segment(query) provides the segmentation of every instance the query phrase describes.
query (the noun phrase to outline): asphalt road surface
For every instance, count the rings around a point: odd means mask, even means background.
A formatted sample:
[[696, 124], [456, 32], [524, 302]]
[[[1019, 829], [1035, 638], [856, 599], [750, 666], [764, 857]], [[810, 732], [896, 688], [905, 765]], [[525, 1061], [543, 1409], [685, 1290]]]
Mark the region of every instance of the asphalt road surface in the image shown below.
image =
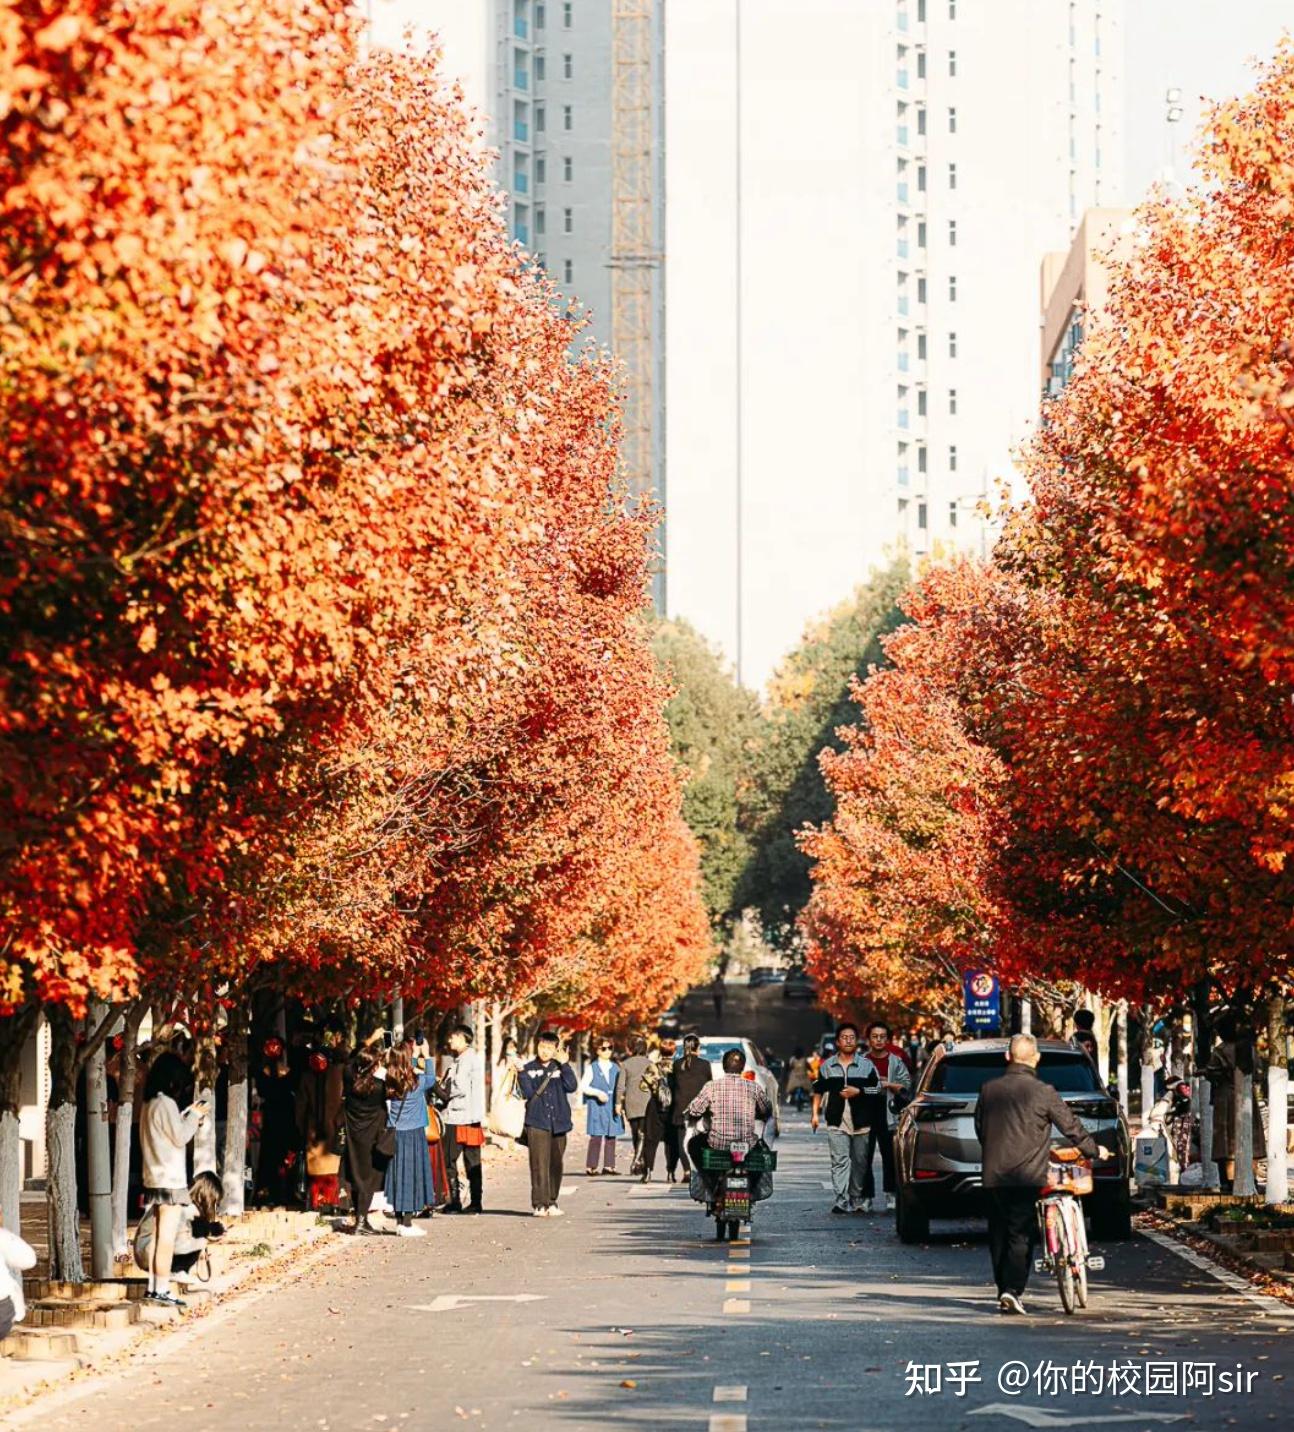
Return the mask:
[[[1002, 1317], [992, 1301], [984, 1233], [973, 1224], [943, 1226], [925, 1247], [900, 1246], [889, 1218], [830, 1216], [825, 1143], [800, 1117], [787, 1119], [776, 1197], [759, 1208], [750, 1246], [715, 1244], [703, 1213], [680, 1187], [574, 1175], [564, 1189], [565, 1219], [533, 1220], [520, 1161], [490, 1170], [484, 1218], [436, 1218], [424, 1240], [342, 1238], [297, 1280], [193, 1322], [115, 1375], [59, 1396], [29, 1425], [62, 1429], [182, 1428], [184, 1432], [335, 1432], [339, 1429], [646, 1429], [707, 1427], [713, 1432], [814, 1428], [887, 1429], [906, 1427], [992, 1432], [1021, 1427], [1246, 1428], [1290, 1425], [1294, 1381], [1294, 1311], [1238, 1292], [1144, 1236], [1106, 1249], [1108, 1268], [1095, 1275], [1088, 1311], [1064, 1318], [1053, 1287], [1034, 1276], [1025, 1319]], [[1171, 1374], [1213, 1381], [1213, 1395], [1145, 1392], [1148, 1362], [1160, 1387]], [[1219, 1390], [1239, 1365], [1248, 1391]], [[923, 1385], [940, 1391], [911, 1392], [912, 1364]], [[1085, 1391], [1060, 1390], [1071, 1385], [1078, 1364]], [[583, 1165], [576, 1146], [567, 1166]]]

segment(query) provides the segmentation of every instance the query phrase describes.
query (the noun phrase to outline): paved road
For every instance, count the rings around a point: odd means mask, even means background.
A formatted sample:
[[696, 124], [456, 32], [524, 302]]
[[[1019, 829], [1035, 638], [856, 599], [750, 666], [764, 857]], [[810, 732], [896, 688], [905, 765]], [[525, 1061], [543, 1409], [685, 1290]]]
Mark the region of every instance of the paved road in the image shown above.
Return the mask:
[[[338, 1250], [293, 1284], [184, 1330], [184, 1343], [138, 1359], [128, 1374], [50, 1409], [38, 1424], [47, 1429], [183, 1428], [185, 1432], [334, 1432], [338, 1429], [644, 1429], [707, 1427], [714, 1432], [823, 1428], [876, 1432], [901, 1426], [995, 1432], [1025, 1425], [1158, 1427], [1159, 1417], [1189, 1416], [1188, 1428], [1289, 1426], [1290, 1388], [1294, 1388], [1294, 1316], [1258, 1306], [1144, 1237], [1108, 1248], [1111, 1268], [1097, 1279], [1090, 1311], [1065, 1320], [1050, 1287], [1034, 1287], [1028, 1319], [1002, 1318], [991, 1303], [983, 1235], [970, 1224], [937, 1233], [928, 1247], [901, 1247], [887, 1218], [833, 1218], [827, 1211], [824, 1145], [797, 1119], [784, 1138], [777, 1196], [761, 1210], [750, 1249], [713, 1244], [702, 1214], [680, 1189], [577, 1176], [567, 1182], [565, 1219], [547, 1222], [516, 1213], [527, 1202], [521, 1166], [492, 1170], [483, 1219], [437, 1219], [423, 1241], [337, 1239]], [[1180, 1401], [1169, 1396], [1002, 1394], [995, 1385], [999, 1368], [1011, 1362], [1143, 1366], [1147, 1359], [1243, 1368], [1257, 1375], [1251, 1393]], [[905, 1397], [909, 1361], [943, 1368], [944, 1392]], [[981, 1380], [959, 1398], [947, 1389], [946, 1363], [977, 1362]], [[531, 1294], [533, 1302], [483, 1301], [446, 1308], [455, 1296], [508, 1298]], [[1005, 1403], [1033, 1419], [1024, 1423], [984, 1409]]]

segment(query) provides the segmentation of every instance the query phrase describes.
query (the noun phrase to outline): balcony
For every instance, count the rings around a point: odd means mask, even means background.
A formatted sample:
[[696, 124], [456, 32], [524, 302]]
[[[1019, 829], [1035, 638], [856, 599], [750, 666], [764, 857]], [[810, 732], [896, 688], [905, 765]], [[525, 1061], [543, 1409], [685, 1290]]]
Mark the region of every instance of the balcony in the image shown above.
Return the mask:
[[526, 70], [520, 67], [514, 68], [514, 87], [519, 90], [525, 91], [529, 91], [529, 76]]
[[529, 179], [526, 173], [518, 171], [514, 173], [513, 189], [516, 194], [527, 194], [529, 190]]
[[907, 316], [909, 313], [909, 297], [905, 294], [899, 294], [897, 301], [897, 311], [900, 316]]
[[897, 80], [898, 88], [906, 91], [909, 87], [909, 72], [905, 69], [900, 69], [897, 74]]
[[909, 126], [900, 124], [897, 128], [897, 141], [900, 146], [905, 147], [909, 145]]
[[909, 241], [905, 238], [899, 238], [897, 241], [897, 256], [901, 259], [907, 259], [909, 256]]
[[529, 127], [526, 121], [517, 117], [514, 121], [514, 140], [521, 142], [528, 142], [529, 136]]
[[908, 373], [910, 368], [909, 353], [900, 351], [897, 357], [897, 368], [900, 373]]
[[896, 187], [896, 194], [898, 202], [906, 205], [909, 201], [909, 184], [905, 181], [899, 181]]
[[523, 40], [528, 38], [528, 23], [524, 16], [518, 14], [514, 20], [513, 32], [516, 37]]
[[906, 11], [900, 10], [897, 15], [897, 27], [900, 32], [906, 32], [909, 28], [909, 17]]
[[902, 430], [907, 430], [910, 425], [910, 417], [908, 409], [899, 409], [897, 415], [898, 427]]

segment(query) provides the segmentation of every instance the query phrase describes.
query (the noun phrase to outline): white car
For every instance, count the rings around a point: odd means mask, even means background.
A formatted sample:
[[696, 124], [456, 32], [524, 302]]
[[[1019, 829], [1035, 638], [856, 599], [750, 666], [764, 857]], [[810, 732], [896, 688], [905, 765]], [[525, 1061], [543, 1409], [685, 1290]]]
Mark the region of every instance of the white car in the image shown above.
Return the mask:
[[773, 1115], [765, 1133], [770, 1140], [780, 1134], [780, 1092], [777, 1078], [766, 1065], [758, 1048], [749, 1038], [701, 1035], [700, 1040], [699, 1055], [710, 1062], [713, 1077], [717, 1079], [723, 1076], [722, 1061], [724, 1053], [734, 1048], [740, 1048], [746, 1057], [744, 1072], [747, 1078], [753, 1077], [762, 1085], [772, 1105]]

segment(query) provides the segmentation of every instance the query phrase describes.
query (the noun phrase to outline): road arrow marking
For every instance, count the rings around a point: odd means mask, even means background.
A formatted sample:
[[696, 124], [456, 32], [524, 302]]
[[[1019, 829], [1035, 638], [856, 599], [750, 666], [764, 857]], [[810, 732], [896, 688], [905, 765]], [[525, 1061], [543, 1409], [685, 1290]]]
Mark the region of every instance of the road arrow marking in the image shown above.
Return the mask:
[[974, 1409], [968, 1415], [997, 1415], [1014, 1419], [1036, 1428], [1083, 1427], [1107, 1423], [1146, 1422], [1170, 1422], [1185, 1420], [1186, 1415], [1150, 1411], [1144, 1412], [1101, 1414], [1085, 1413], [1079, 1416], [1066, 1416], [1046, 1409], [1019, 1405], [998, 1403]]
[[417, 1311], [438, 1312], [451, 1311], [470, 1303], [491, 1302], [503, 1302], [526, 1303], [545, 1299], [545, 1295], [522, 1293], [511, 1295], [438, 1295], [430, 1305], [409, 1305], [410, 1310]]

